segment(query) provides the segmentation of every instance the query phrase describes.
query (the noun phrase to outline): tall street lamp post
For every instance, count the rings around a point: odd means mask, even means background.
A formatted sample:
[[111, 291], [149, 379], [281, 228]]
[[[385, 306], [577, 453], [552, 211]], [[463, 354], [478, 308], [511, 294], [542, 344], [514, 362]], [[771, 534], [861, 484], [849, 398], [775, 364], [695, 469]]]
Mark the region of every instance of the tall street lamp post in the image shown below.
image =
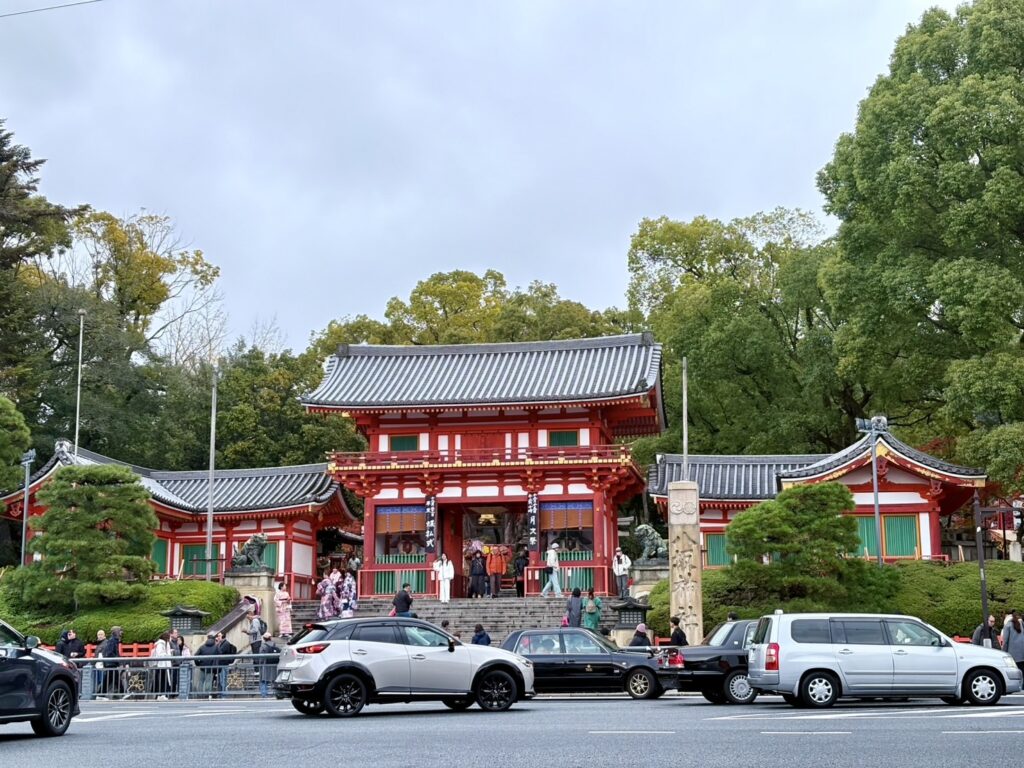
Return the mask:
[[211, 418], [209, 450], [208, 502], [207, 507], [206, 534], [206, 581], [212, 580], [213, 546], [212, 538], [213, 530], [214, 488], [215, 453], [216, 439], [217, 395], [218, 369], [214, 365], [213, 372], [211, 407]]
[[20, 464], [24, 467], [24, 486], [23, 519], [21, 549], [21, 562], [22, 566], [26, 566], [27, 529], [29, 513], [30, 481], [30, 468], [36, 457], [36, 452], [33, 448], [22, 455]]
[[80, 413], [83, 345], [85, 309], [79, 309], [78, 314], [80, 323], [79, 334], [77, 375], [76, 402], [74, 437], [74, 456], [77, 458], [79, 450], [79, 433]]
[[871, 461], [875, 527], [876, 539], [877, 563], [879, 567], [883, 567], [882, 539], [877, 466], [877, 444], [878, 436], [888, 431], [887, 420], [885, 416], [876, 416], [869, 419], [856, 419], [856, 427], [858, 432], [869, 435], [871, 446]]

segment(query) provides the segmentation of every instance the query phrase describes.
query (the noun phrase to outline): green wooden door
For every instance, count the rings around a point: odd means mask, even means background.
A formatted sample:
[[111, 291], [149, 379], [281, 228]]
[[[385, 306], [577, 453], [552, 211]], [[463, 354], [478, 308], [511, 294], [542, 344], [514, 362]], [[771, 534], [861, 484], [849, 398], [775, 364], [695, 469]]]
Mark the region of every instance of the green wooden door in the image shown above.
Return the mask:
[[857, 516], [858, 532], [861, 541], [861, 545], [853, 555], [863, 558], [865, 546], [870, 557], [877, 557], [878, 551], [878, 545], [874, 518], [871, 516]]
[[154, 540], [151, 557], [155, 565], [155, 573], [159, 575], [164, 575], [168, 574], [167, 562], [168, 558], [168, 543], [166, 539], [158, 538]]
[[717, 566], [724, 566], [729, 564], [729, 559], [726, 548], [726, 534], [705, 534], [706, 563], [708, 567]]
[[914, 557], [918, 550], [918, 532], [917, 517], [913, 515], [885, 515], [883, 519], [885, 535], [885, 555], [892, 557]]
[[[182, 557], [184, 561], [183, 575], [188, 576], [204, 576], [206, 573], [206, 548], [205, 544], [195, 544], [182, 546]], [[216, 559], [219, 553], [216, 543], [213, 548], [213, 553], [214, 561], [212, 562], [211, 573], [217, 575], [219, 563]]]
[[263, 560], [264, 564], [273, 569], [274, 573], [278, 573], [278, 542], [268, 542], [263, 553]]

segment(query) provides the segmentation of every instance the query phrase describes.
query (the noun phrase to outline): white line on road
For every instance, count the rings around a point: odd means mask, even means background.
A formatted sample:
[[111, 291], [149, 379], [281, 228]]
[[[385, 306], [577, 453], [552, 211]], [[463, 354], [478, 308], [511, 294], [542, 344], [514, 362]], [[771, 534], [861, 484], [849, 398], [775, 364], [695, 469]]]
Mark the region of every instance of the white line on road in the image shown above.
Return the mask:
[[1024, 730], [965, 730], [961, 731], [942, 731], [941, 734], [958, 735], [992, 734], [1020, 734], [1024, 733]]
[[620, 735], [624, 734], [657, 735], [674, 735], [676, 731], [648, 730], [607, 730], [603, 731], [588, 731], [588, 734], [595, 735]]
[[124, 713], [91, 717], [75, 717], [73, 720], [74, 723], [88, 723], [102, 721], [139, 717], [146, 716], [154, 713], [151, 712], [133, 712], [129, 713]]
[[761, 735], [851, 735], [851, 732], [847, 731], [762, 731]]

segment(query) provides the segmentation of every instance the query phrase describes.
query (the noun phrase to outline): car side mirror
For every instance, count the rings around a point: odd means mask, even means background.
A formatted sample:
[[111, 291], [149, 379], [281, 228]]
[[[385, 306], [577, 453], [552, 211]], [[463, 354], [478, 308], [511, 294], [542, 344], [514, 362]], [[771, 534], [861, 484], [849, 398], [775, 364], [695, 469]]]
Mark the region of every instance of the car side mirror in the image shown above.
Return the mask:
[[30, 650], [34, 649], [40, 645], [41, 641], [39, 637], [30, 635], [25, 638], [25, 642], [24, 644], [26, 649]]
[[448, 650], [451, 654], [455, 652], [456, 641], [454, 639], [450, 639], [449, 642], [448, 646]]

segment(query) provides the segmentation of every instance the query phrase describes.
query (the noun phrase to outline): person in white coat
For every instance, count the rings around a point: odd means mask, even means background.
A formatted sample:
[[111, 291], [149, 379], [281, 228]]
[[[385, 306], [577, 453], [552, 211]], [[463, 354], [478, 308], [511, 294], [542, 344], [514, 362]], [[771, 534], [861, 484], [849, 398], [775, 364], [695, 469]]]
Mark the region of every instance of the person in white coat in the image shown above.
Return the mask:
[[448, 559], [446, 554], [442, 554], [439, 559], [434, 562], [433, 566], [438, 584], [438, 594], [440, 603], [450, 603], [450, 595], [451, 583], [454, 578], [454, 563]]
[[559, 544], [556, 542], [550, 545], [545, 555], [545, 570], [548, 576], [548, 580], [541, 592], [542, 596], [546, 597], [549, 590], [553, 589], [557, 598], [562, 598], [562, 592], [559, 580], [559, 565], [558, 554]]
[[622, 552], [621, 547], [617, 547], [614, 554], [611, 567], [615, 578], [619, 597], [625, 599], [628, 595], [628, 585], [629, 573], [631, 566], [631, 561], [629, 557]]

